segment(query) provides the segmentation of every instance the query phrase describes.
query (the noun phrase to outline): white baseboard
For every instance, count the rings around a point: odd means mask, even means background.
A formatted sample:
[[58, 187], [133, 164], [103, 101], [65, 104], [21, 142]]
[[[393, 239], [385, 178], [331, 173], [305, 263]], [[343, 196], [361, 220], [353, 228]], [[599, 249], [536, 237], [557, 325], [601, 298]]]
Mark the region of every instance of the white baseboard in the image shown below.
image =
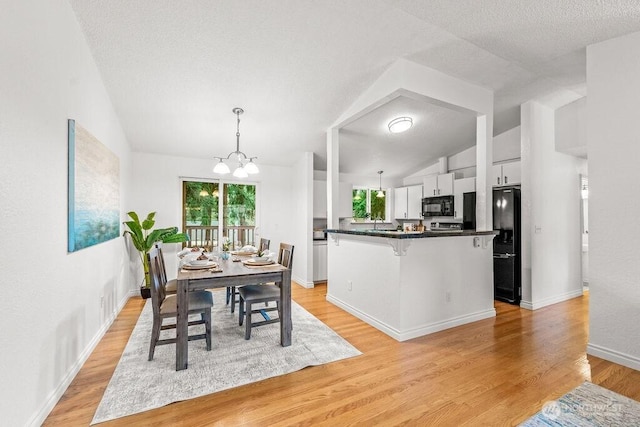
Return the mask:
[[520, 305], [520, 307], [529, 310], [533, 310], [533, 303], [529, 301], [521, 300]]
[[296, 282], [299, 285], [305, 288], [310, 289], [314, 288], [314, 282], [312, 281], [307, 281], [297, 277], [292, 277], [292, 282]]
[[640, 358], [638, 357], [613, 350], [594, 344], [588, 342], [586, 354], [594, 356], [640, 371]]
[[582, 288], [576, 290], [557, 295], [556, 295], [535, 301], [526, 301], [522, 300], [519, 307], [530, 310], [535, 310], [554, 304], [568, 300], [574, 298], [582, 296], [583, 292]]
[[131, 290], [123, 296], [122, 300], [118, 304], [117, 308], [97, 332], [84, 350], [80, 354], [78, 358], [68, 371], [55, 389], [51, 392], [46, 400], [39, 410], [30, 418], [26, 425], [36, 427], [41, 426], [67, 389], [84, 364], [113, 323], [117, 316], [131, 297], [139, 296], [139, 290]]
[[332, 296], [327, 294], [326, 300], [339, 307], [395, 339], [399, 341], [404, 341], [429, 334], [437, 332], [457, 326], [496, 316], [496, 312], [494, 308], [462, 316], [455, 317], [441, 321], [427, 324], [417, 327], [405, 330], [400, 330], [389, 325]]

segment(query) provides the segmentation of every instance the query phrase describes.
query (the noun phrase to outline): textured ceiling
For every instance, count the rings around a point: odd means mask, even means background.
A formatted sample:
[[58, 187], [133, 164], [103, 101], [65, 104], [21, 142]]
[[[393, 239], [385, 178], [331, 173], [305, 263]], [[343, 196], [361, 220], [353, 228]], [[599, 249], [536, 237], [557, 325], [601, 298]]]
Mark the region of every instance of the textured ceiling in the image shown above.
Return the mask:
[[[70, 0], [131, 145], [137, 151], [206, 158], [225, 155], [235, 149], [235, 117], [230, 110], [238, 105], [247, 111], [241, 118], [241, 149], [264, 164], [292, 165], [304, 151], [314, 151], [318, 169], [325, 167], [325, 131], [342, 113], [397, 58], [404, 58], [495, 90], [496, 132], [518, 125], [518, 105], [531, 98], [547, 97], [561, 89], [585, 95], [585, 45], [640, 30], [640, 8], [638, 0], [603, 1], [597, 0], [514, 1], [470, 0], [321, 0], [194, 0], [187, 3], [165, 0]], [[400, 99], [351, 124], [346, 130], [341, 162], [344, 171], [366, 174], [385, 168], [397, 175], [434, 162], [437, 157], [453, 153], [473, 144], [466, 117]], [[392, 116], [394, 108], [414, 111], [416, 115], [433, 116], [439, 120], [417, 120], [412, 135], [392, 140], [383, 123], [374, 126], [376, 121]]]

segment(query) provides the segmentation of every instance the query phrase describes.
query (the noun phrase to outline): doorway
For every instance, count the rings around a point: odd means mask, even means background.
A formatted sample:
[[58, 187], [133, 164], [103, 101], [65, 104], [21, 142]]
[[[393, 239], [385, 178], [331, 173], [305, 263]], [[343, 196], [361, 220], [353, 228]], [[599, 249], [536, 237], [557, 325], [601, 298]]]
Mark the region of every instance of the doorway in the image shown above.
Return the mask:
[[582, 273], [582, 282], [584, 290], [588, 290], [589, 279], [588, 262], [589, 259], [588, 254], [589, 239], [588, 216], [588, 177], [585, 175], [581, 175], [581, 225], [582, 247], [581, 251]]

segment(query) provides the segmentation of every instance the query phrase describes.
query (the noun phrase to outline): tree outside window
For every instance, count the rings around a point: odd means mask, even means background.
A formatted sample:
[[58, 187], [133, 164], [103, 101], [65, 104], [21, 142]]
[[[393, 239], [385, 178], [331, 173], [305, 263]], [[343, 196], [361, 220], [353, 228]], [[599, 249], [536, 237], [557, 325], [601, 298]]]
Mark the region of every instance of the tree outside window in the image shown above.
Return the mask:
[[382, 191], [384, 197], [377, 197], [378, 189], [360, 188], [355, 188], [352, 192], [352, 217], [358, 219], [363, 219], [370, 218], [371, 220], [384, 221], [386, 220], [386, 191]]
[[219, 198], [218, 183], [205, 182], [183, 181], [183, 211], [184, 225], [190, 225], [211, 226], [218, 225], [218, 208]]
[[250, 184], [241, 184], [193, 181], [183, 181], [183, 229], [190, 237], [189, 245], [214, 249], [218, 246], [219, 236], [229, 237], [233, 244], [233, 248], [255, 244], [254, 232], [256, 223], [256, 185]]

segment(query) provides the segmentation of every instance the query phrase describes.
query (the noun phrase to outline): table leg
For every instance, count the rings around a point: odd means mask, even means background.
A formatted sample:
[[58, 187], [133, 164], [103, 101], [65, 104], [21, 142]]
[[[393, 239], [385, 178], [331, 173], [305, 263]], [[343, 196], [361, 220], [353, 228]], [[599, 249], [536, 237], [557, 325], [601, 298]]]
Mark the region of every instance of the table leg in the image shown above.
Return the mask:
[[291, 313], [291, 270], [287, 269], [282, 272], [282, 280], [280, 288], [281, 300], [281, 314], [282, 318], [280, 322], [281, 334], [281, 345], [284, 347], [291, 345], [292, 326]]
[[176, 370], [182, 370], [187, 368], [188, 358], [188, 280], [177, 280], [177, 307], [176, 330]]

